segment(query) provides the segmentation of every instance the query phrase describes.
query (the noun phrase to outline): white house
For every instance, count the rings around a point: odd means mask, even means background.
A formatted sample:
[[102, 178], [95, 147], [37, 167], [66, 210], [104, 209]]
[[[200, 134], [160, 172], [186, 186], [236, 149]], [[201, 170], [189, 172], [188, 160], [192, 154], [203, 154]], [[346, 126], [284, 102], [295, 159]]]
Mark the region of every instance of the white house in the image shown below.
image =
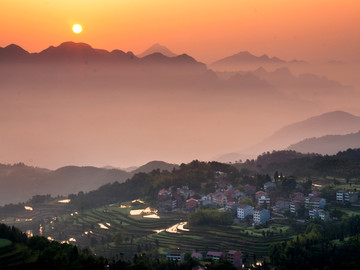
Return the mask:
[[258, 204], [260, 207], [264, 205], [265, 204], [266, 204], [268, 208], [270, 205], [270, 198], [264, 195], [261, 195], [258, 199]]
[[166, 256], [166, 259], [170, 261], [172, 261], [183, 262], [184, 260], [184, 253], [177, 251], [169, 251]]
[[237, 209], [237, 217], [240, 219], [245, 219], [247, 216], [252, 215], [253, 215], [254, 207], [250, 206], [251, 205], [247, 205], [241, 204], [243, 205], [239, 205]]
[[256, 224], [261, 224], [266, 222], [270, 220], [270, 214], [269, 210], [265, 209], [255, 209], [253, 213], [253, 222]]

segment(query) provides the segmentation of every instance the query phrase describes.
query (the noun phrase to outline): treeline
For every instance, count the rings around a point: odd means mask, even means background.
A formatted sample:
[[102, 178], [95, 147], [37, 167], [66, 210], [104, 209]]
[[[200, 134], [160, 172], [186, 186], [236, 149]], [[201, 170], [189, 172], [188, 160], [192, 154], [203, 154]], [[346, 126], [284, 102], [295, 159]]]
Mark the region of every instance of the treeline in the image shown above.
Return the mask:
[[[109, 261], [106, 259], [92, 255], [88, 249], [81, 250], [77, 247], [69, 244], [62, 244], [56, 241], [48, 241], [45, 237], [37, 236], [29, 238], [17, 228], [0, 224], [0, 239], [8, 239], [14, 244], [10, 247], [0, 249], [0, 269], [15, 270], [19, 269], [24, 270], [41, 270], [45, 269], [60, 270], [80, 270], [84, 269], [95, 270], [173, 270], [191, 270], [195, 267], [201, 265], [199, 260], [192, 258], [190, 253], [185, 254], [185, 260], [181, 263], [150, 257], [145, 254], [136, 254], [131, 261], [113, 260]], [[206, 269], [211, 270], [234, 270], [236, 269], [228, 260], [222, 260], [218, 261], [212, 261], [207, 264]]]
[[254, 173], [268, 174], [272, 174], [276, 171], [282, 172], [287, 175], [295, 175], [299, 177], [318, 177], [316, 176], [324, 177], [329, 176], [333, 177], [352, 178], [360, 176], [360, 149], [349, 149], [345, 151], [340, 152], [335, 155], [329, 156], [327, 155], [323, 156], [319, 154], [302, 154], [291, 150], [267, 152], [261, 155], [255, 160], [248, 160], [243, 163], [237, 163], [233, 165], [239, 169], [246, 169]]
[[127, 201], [141, 198], [151, 203], [155, 203], [158, 192], [162, 188], [187, 186], [196, 192], [200, 192], [202, 188], [202, 183], [209, 183], [212, 187], [219, 171], [224, 172], [223, 178], [231, 183], [235, 181], [241, 177], [241, 173], [237, 169], [230, 165], [216, 162], [201, 162], [196, 160], [188, 164], [181, 164], [179, 168], [171, 171], [165, 171], [155, 170], [149, 173], [141, 173], [135, 174], [132, 178], [121, 184], [117, 182], [105, 185], [94, 191], [86, 193], [81, 192], [69, 195], [71, 202], [69, 206], [75, 209], [83, 209], [95, 207], [119, 201]]
[[293, 240], [281, 243], [275, 243], [270, 246], [270, 254], [271, 264], [280, 270], [291, 269], [360, 269], [360, 216], [354, 216], [339, 223], [331, 222], [323, 222], [319, 220], [312, 221], [308, 226], [305, 233], [297, 236]]
[[105, 259], [101, 257], [96, 257], [87, 250], [81, 250], [77, 247], [69, 244], [61, 244], [55, 241], [50, 241], [43, 237], [37, 236], [29, 238], [17, 228], [8, 226], [4, 224], [0, 224], [0, 239], [9, 239], [12, 243], [12, 246], [0, 249], [0, 269], [27, 269], [36, 270], [49, 269], [60, 270], [75, 269], [79, 270], [83, 269], [98, 270], [103, 270], [107, 263]]
[[[164, 259], [161, 260], [148, 257], [145, 253], [140, 255], [136, 255], [131, 262], [118, 261], [112, 264], [111, 265], [110, 269], [119, 270], [181, 270], [191, 270], [198, 266], [202, 266], [199, 260], [190, 257], [190, 254], [185, 254], [185, 258], [184, 262], [179, 263], [175, 261], [168, 261]], [[212, 261], [206, 264], [206, 268], [201, 269], [214, 270], [237, 270], [232, 263], [226, 260], [220, 260], [218, 261]]]
[[233, 223], [233, 219], [231, 213], [228, 211], [220, 211], [213, 209], [199, 209], [199, 210], [195, 212], [190, 214], [188, 217], [188, 221], [189, 225], [195, 226], [198, 225], [230, 225]]

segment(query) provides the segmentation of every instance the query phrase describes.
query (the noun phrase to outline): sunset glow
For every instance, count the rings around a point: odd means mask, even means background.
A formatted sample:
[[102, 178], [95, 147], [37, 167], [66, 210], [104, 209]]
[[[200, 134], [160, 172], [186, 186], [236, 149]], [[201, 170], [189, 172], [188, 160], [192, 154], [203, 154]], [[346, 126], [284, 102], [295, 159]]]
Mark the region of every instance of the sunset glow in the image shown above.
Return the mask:
[[37, 52], [50, 45], [57, 45], [64, 41], [73, 39], [73, 32], [69, 33], [69, 29], [79, 21], [92, 31], [86, 33], [82, 32], [80, 41], [91, 44], [96, 47], [110, 50], [115, 49], [128, 50], [139, 53], [154, 43], [159, 42], [180, 53], [185, 52], [204, 62], [208, 62], [242, 50], [251, 50], [256, 54], [266, 53], [290, 60], [295, 55], [299, 58], [309, 61], [318, 60], [329, 60], [329, 55], [343, 61], [353, 60], [354, 55], [358, 61], [360, 56], [359, 46], [360, 40], [358, 33], [360, 2], [347, 0], [320, 1], [246, 0], [231, 0], [226, 2], [201, 0], [197, 1], [178, 1], [156, 0], [119, 1], [111, 0], [104, 2], [99, 0], [59, 1], [22, 1], [20, 6], [17, 1], [3, 0], [1, 4], [2, 15], [0, 19], [1, 47], [5, 46], [14, 42], [32, 52]]
[[[2, 35], [0, 47], [5, 48], [11, 44], [2, 69], [0, 108], [2, 123], [1, 138], [3, 142], [0, 160], [5, 163], [18, 162], [55, 169], [69, 164], [102, 166], [113, 165], [122, 167], [139, 166], [154, 159], [177, 163], [188, 162], [194, 159], [208, 160], [223, 154], [246, 150], [286, 125], [328, 112], [338, 110], [360, 115], [357, 92], [360, 86], [357, 72], [360, 61], [360, 37], [358, 33], [360, 2], [346, 0], [320, 1], [248, 0], [210, 1], [206, 0], [190, 1], [146, 0], [102, 1], [97, 0], [23, 1], [3, 0], [1, 4], [0, 31]], [[169, 67], [157, 71], [157, 66], [149, 68], [152, 61], [177, 62], [172, 60], [154, 58], [143, 61], [141, 55], [154, 44], [167, 49], [175, 56], [186, 54], [179, 62], [193, 63], [197, 73], [186, 75], [163, 74]], [[240, 54], [257, 60], [247, 67], [213, 65], [216, 61]], [[277, 65], [260, 63], [258, 59], [278, 59]], [[24, 64], [34, 61], [37, 65], [14, 66], [7, 63], [18, 63], [24, 57]], [[57, 68], [44, 67], [39, 64], [54, 63]], [[251, 76], [244, 76], [245, 72], [252, 72]], [[77, 62], [70, 67], [66, 64]], [[240, 72], [237, 77], [232, 72]]]

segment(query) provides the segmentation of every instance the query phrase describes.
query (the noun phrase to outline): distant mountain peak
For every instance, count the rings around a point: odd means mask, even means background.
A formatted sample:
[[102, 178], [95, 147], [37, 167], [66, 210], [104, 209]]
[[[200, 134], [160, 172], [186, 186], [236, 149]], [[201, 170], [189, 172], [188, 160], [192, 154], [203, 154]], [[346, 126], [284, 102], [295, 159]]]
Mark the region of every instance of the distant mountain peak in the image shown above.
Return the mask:
[[21, 47], [15, 44], [11, 44], [3, 48], [0, 47], [0, 54], [1, 52], [6, 56], [22, 56], [31, 54], [29, 52], [25, 50]]
[[142, 58], [149, 55], [156, 53], [160, 53], [168, 57], [174, 57], [178, 55], [174, 53], [166, 47], [162, 45], [158, 44], [160, 43], [156, 43], [147, 49], [142, 53], [138, 55], [136, 55], [140, 58]]
[[172, 171], [173, 169], [177, 169], [179, 166], [180, 165], [168, 163], [163, 161], [150, 161], [144, 165], [132, 171], [132, 174], [140, 173], [141, 172], [145, 173], [149, 173], [154, 170], [158, 169], [161, 171], [167, 170], [168, 171]]
[[9, 45], [4, 48], [6, 49], [19, 49], [23, 50], [20, 46], [12, 43], [13, 44], [9, 44]]
[[298, 63], [304, 63], [296, 60], [287, 61], [275, 56], [273, 57], [266, 54], [263, 54], [259, 56], [253, 54], [248, 51], [241, 51], [235, 54], [218, 60], [209, 65], [210, 67], [216, 70], [221, 71], [232, 71], [245, 70], [249, 70], [260, 67], [271, 67], [282, 65]]
[[66, 41], [68, 42], [64, 42], [59, 45], [58, 48], [72, 48], [76, 47], [87, 48], [92, 48], [89, 44], [81, 42]]
[[287, 62], [276, 57], [274, 57], [270, 58], [267, 54], [264, 54], [260, 56], [256, 56], [253, 54], [247, 51], [242, 51], [238, 53], [224, 58], [217, 61], [211, 64], [212, 66], [216, 67], [235, 66], [245, 64], [274, 64], [285, 63]]
[[64, 42], [62, 43], [58, 46], [51, 46], [48, 48], [42, 51], [40, 54], [56, 52], [67, 52], [65, 53], [74, 52], [95, 52], [95, 51], [89, 44], [83, 43], [75, 43], [77, 42], [67, 41], [69, 42]]

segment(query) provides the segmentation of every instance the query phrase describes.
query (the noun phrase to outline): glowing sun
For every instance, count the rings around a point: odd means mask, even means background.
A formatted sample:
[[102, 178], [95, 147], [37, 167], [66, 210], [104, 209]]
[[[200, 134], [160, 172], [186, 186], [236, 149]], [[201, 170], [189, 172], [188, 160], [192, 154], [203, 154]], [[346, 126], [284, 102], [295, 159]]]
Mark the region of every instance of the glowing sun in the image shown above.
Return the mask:
[[78, 34], [82, 32], [82, 26], [79, 24], [74, 24], [72, 29], [74, 33]]

